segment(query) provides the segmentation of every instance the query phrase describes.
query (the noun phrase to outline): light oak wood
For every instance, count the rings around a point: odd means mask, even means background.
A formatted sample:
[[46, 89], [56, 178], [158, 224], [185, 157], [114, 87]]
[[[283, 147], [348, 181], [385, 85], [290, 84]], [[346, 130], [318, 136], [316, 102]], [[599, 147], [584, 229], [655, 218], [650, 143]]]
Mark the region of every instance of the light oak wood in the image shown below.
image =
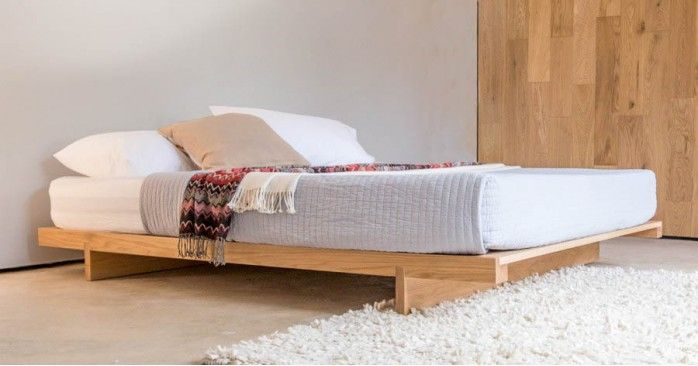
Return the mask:
[[471, 295], [476, 292], [496, 287], [501, 283], [517, 281], [534, 274], [542, 274], [546, 272], [568, 266], [581, 265], [594, 262], [599, 259], [599, 243], [596, 242], [536, 256], [504, 264], [498, 264], [499, 282], [483, 282], [425, 279], [413, 274], [401, 267], [396, 267], [395, 307], [396, 311], [402, 314], [407, 314], [413, 309], [422, 309], [430, 307], [441, 302]]
[[413, 309], [424, 309], [430, 307], [447, 300], [468, 296], [476, 292], [495, 287], [498, 283], [490, 282], [475, 282], [446, 280], [426, 279], [417, 277], [413, 277], [406, 273], [403, 267], [396, 267], [395, 302], [395, 311], [401, 314], [407, 314]]
[[598, 242], [547, 254], [530, 258], [505, 265], [506, 269], [507, 280], [511, 282], [519, 280], [534, 274], [541, 274], [556, 269], [564, 267], [591, 263], [598, 260], [599, 256], [599, 244]]
[[[588, 263], [598, 258], [598, 242], [620, 236], [633, 235], [645, 237], [661, 237], [662, 222], [649, 222], [634, 227], [535, 248], [495, 252], [482, 255], [448, 255], [329, 249], [245, 243], [232, 243], [225, 246], [225, 263], [386, 276], [394, 276], [396, 280], [396, 309], [404, 313], [413, 308], [425, 308], [445, 300], [467, 295], [473, 292], [493, 287], [505, 281], [517, 280], [526, 276], [565, 266]], [[38, 232], [39, 244], [43, 246], [85, 250], [85, 275], [88, 280], [104, 279], [199, 264], [200, 260], [178, 259], [177, 238], [142, 235], [70, 230], [55, 228], [40, 228]]]
[[[497, 281], [497, 274], [494, 266], [498, 259], [493, 257], [385, 252], [375, 251], [345, 250], [259, 244], [243, 243], [236, 243], [225, 246], [225, 263], [298, 269], [386, 276], [395, 276], [395, 267], [402, 266], [412, 273], [427, 278], [454, 279], [472, 281]], [[74, 245], [65, 243], [71, 238], [78, 238], [78, 242], [88, 242], [90, 250], [102, 252], [168, 258], [179, 258], [177, 247], [178, 238], [144, 235], [79, 231], [54, 228], [43, 228], [39, 233], [39, 243], [44, 246], [65, 247], [75, 249]]]
[[159, 271], [194, 266], [200, 263], [187, 260], [132, 255], [101, 252], [85, 249], [84, 255], [85, 263], [85, 267], [84, 271], [86, 280], [91, 281]]
[[644, 224], [633, 227], [600, 234], [539, 247], [516, 250], [502, 251], [492, 252], [481, 256], [484, 257], [497, 257], [499, 264], [507, 264], [521, 261], [545, 255], [591, 244], [623, 236], [635, 236], [657, 238], [662, 237], [662, 222], [656, 221], [651, 221]]
[[66, 230], [60, 229], [53, 227], [42, 227], [38, 229], [38, 241], [41, 246], [68, 249], [84, 250], [86, 246], [92, 240], [92, 233], [84, 231]]
[[478, 160], [533, 167], [632, 168], [650, 169], [657, 174], [658, 220], [664, 221], [667, 236], [698, 237], [698, 150], [695, 146], [698, 132], [696, 93], [698, 86], [698, 2], [694, 0], [479, 0], [478, 73]]
[[550, 57], [551, 51], [550, 47], [551, 37], [551, 0], [539, 0], [535, 1], [529, 1], [529, 23], [528, 28], [529, 32], [528, 36], [529, 42], [528, 46], [529, 52], [527, 66], [528, 64], [528, 81], [533, 82], [542, 82], [550, 80]]
[[661, 238], [663, 235], [663, 227], [664, 226], [660, 225], [659, 226], [647, 229], [647, 230], [636, 232], [632, 234], [628, 235], [629, 236], [640, 237], [658, 239], [656, 238]]

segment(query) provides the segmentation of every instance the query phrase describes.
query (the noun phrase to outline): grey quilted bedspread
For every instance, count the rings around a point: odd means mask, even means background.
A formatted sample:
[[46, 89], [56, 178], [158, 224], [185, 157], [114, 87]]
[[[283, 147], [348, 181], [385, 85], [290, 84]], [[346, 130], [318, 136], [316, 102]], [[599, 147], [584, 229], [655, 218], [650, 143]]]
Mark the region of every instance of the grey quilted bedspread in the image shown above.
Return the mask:
[[[299, 181], [295, 198], [296, 214], [264, 214], [253, 212], [235, 214], [229, 239], [233, 241], [330, 248], [415, 252], [466, 253], [485, 253], [478, 222], [483, 175], [448, 169], [438, 174], [327, 174], [303, 175]], [[192, 173], [160, 173], [149, 176], [144, 182], [141, 192], [141, 211], [144, 225], [152, 235], [178, 236], [179, 210], [184, 189]]]

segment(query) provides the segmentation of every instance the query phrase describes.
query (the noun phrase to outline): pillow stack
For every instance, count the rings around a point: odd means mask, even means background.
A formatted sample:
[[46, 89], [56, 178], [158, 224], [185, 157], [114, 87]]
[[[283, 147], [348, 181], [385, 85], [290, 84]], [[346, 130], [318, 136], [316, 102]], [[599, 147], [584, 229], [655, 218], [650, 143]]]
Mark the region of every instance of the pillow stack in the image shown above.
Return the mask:
[[139, 131], [117, 132], [88, 136], [73, 143], [54, 155], [65, 166], [81, 174], [93, 177], [123, 177], [146, 176], [153, 173], [208, 169], [289, 165], [306, 165], [321, 166], [357, 163], [372, 163], [375, 159], [362, 148], [357, 139], [356, 130], [338, 121], [322, 118], [259, 109], [215, 106], [210, 108], [213, 116], [172, 124], [155, 131]]

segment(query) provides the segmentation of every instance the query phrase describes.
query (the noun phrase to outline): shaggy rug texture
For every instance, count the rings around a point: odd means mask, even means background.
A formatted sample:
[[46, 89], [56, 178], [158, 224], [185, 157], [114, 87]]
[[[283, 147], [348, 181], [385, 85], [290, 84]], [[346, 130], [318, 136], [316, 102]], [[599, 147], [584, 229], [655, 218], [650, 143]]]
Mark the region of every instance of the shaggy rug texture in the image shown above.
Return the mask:
[[303, 325], [294, 326], [285, 331], [227, 347], [219, 346], [209, 351], [203, 362], [217, 364], [455, 364], [484, 363], [488, 364], [667, 363], [698, 363], [698, 272], [643, 271], [616, 267], [574, 267], [527, 279], [406, 316], [396, 314], [388, 304], [367, 305], [362, 309]]

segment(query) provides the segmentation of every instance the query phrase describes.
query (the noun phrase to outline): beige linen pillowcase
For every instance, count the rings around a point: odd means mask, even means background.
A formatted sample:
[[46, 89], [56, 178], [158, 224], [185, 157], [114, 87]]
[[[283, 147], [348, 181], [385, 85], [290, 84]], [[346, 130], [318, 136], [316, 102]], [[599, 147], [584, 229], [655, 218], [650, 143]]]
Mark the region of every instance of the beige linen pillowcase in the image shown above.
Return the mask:
[[161, 134], [188, 154], [192, 161], [202, 169], [286, 165], [309, 165], [308, 161], [287, 143], [260, 118], [255, 116], [246, 114], [231, 113], [222, 115], [202, 118], [173, 124], [163, 127], [158, 130]]

